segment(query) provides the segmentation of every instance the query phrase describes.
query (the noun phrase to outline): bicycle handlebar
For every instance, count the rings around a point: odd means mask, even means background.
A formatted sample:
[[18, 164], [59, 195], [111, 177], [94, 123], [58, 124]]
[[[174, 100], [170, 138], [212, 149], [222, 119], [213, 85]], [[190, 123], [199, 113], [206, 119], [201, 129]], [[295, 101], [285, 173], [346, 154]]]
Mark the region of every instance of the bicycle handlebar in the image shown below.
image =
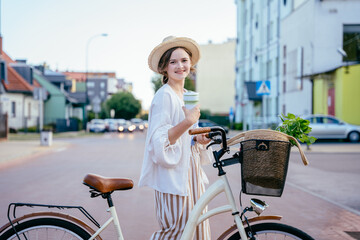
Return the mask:
[[211, 128], [209, 127], [204, 127], [202, 128], [190, 129], [189, 132], [190, 135], [194, 135], [203, 133], [207, 133], [211, 132]]
[[225, 152], [227, 149], [226, 133], [224, 129], [221, 127], [216, 126], [214, 127], [205, 127], [193, 129], [191, 129], [188, 131], [190, 135], [195, 135], [205, 133], [209, 133], [205, 136], [209, 138], [210, 138], [210, 134], [213, 132], [220, 132], [221, 134], [223, 147], [222, 145], [222, 148]]

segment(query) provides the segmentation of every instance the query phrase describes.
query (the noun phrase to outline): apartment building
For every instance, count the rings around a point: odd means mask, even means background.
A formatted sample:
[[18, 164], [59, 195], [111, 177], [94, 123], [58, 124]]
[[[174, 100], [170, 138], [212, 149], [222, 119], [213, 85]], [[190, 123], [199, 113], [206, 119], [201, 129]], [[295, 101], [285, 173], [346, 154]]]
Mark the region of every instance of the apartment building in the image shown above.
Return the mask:
[[[359, 61], [356, 57], [356, 37], [360, 30], [360, 1], [353, 0], [236, 0], [237, 12], [236, 83], [236, 122], [242, 122], [251, 129], [275, 126], [279, 121], [278, 114], [291, 112], [297, 115], [305, 115], [314, 113], [313, 79], [317, 74]], [[259, 96], [256, 92], [256, 85], [257, 81], [269, 81], [269, 92], [265, 95]], [[332, 97], [332, 86], [327, 97]], [[327, 83], [331, 85], [331, 80]]]

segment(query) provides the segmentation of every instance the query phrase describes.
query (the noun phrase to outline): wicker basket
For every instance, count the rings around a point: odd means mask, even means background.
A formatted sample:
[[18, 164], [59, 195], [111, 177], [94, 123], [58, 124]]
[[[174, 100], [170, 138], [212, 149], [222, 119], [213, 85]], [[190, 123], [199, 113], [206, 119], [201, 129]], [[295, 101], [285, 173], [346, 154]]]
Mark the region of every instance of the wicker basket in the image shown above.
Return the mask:
[[280, 197], [282, 194], [284, 188], [287, 172], [291, 146], [290, 139], [294, 140], [299, 149], [303, 162], [306, 166], [308, 163], [306, 157], [296, 139], [281, 132], [261, 129], [241, 133], [234, 137], [228, 140], [228, 145], [230, 146], [240, 142], [242, 159], [241, 169], [242, 183], [242, 191], [246, 194], [271, 196]]
[[253, 140], [246, 140], [241, 143], [242, 159], [241, 169], [242, 185], [242, 191], [247, 194], [274, 196], [281, 196], [285, 183], [287, 173], [290, 150], [290, 144], [289, 142], [273, 140], [263, 140], [255, 139]]

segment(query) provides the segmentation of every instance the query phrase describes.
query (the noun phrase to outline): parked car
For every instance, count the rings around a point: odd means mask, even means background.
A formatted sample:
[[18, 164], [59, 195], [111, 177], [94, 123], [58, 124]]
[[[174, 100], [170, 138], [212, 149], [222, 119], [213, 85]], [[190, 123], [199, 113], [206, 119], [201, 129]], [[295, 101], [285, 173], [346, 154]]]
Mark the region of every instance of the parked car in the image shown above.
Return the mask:
[[135, 130], [135, 126], [129, 121], [124, 119], [118, 119], [118, 131], [121, 132], [133, 132]]
[[136, 129], [134, 130], [138, 130], [143, 131], [145, 129], [145, 125], [142, 119], [137, 118], [133, 118], [132, 120], [131, 118], [131, 123], [135, 125]]
[[310, 122], [309, 126], [313, 129], [309, 135], [315, 137], [319, 139], [346, 139], [352, 142], [358, 142], [360, 138], [360, 126], [354, 125], [349, 124], [340, 120], [333, 116], [323, 115], [311, 115], [307, 116], [302, 117]]
[[117, 119], [105, 119], [106, 131], [112, 132], [117, 131], [118, 127]]
[[105, 132], [106, 130], [106, 125], [104, 120], [102, 119], [92, 119], [90, 123], [89, 130], [91, 132]]
[[212, 127], [217, 126], [222, 127], [225, 131], [227, 134], [229, 130], [230, 129], [226, 126], [221, 125], [209, 120], [205, 119], [200, 119], [198, 123], [199, 127]]

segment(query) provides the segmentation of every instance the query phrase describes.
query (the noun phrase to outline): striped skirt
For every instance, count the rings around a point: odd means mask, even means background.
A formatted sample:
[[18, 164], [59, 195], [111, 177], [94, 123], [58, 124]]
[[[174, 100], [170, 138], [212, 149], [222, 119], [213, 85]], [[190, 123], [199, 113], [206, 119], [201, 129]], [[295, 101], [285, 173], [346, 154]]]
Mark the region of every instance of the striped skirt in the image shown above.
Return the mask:
[[[180, 239], [191, 211], [199, 198], [205, 191], [206, 176], [200, 164], [200, 156], [198, 150], [195, 146], [192, 146], [192, 151], [189, 171], [188, 192], [188, 196], [181, 196], [155, 191], [155, 200], [156, 216], [161, 229], [153, 234], [150, 239], [153, 240], [176, 240]], [[197, 226], [196, 231], [194, 236], [194, 240], [211, 240], [209, 220], [206, 220]], [[205, 208], [204, 212], [208, 210]]]

